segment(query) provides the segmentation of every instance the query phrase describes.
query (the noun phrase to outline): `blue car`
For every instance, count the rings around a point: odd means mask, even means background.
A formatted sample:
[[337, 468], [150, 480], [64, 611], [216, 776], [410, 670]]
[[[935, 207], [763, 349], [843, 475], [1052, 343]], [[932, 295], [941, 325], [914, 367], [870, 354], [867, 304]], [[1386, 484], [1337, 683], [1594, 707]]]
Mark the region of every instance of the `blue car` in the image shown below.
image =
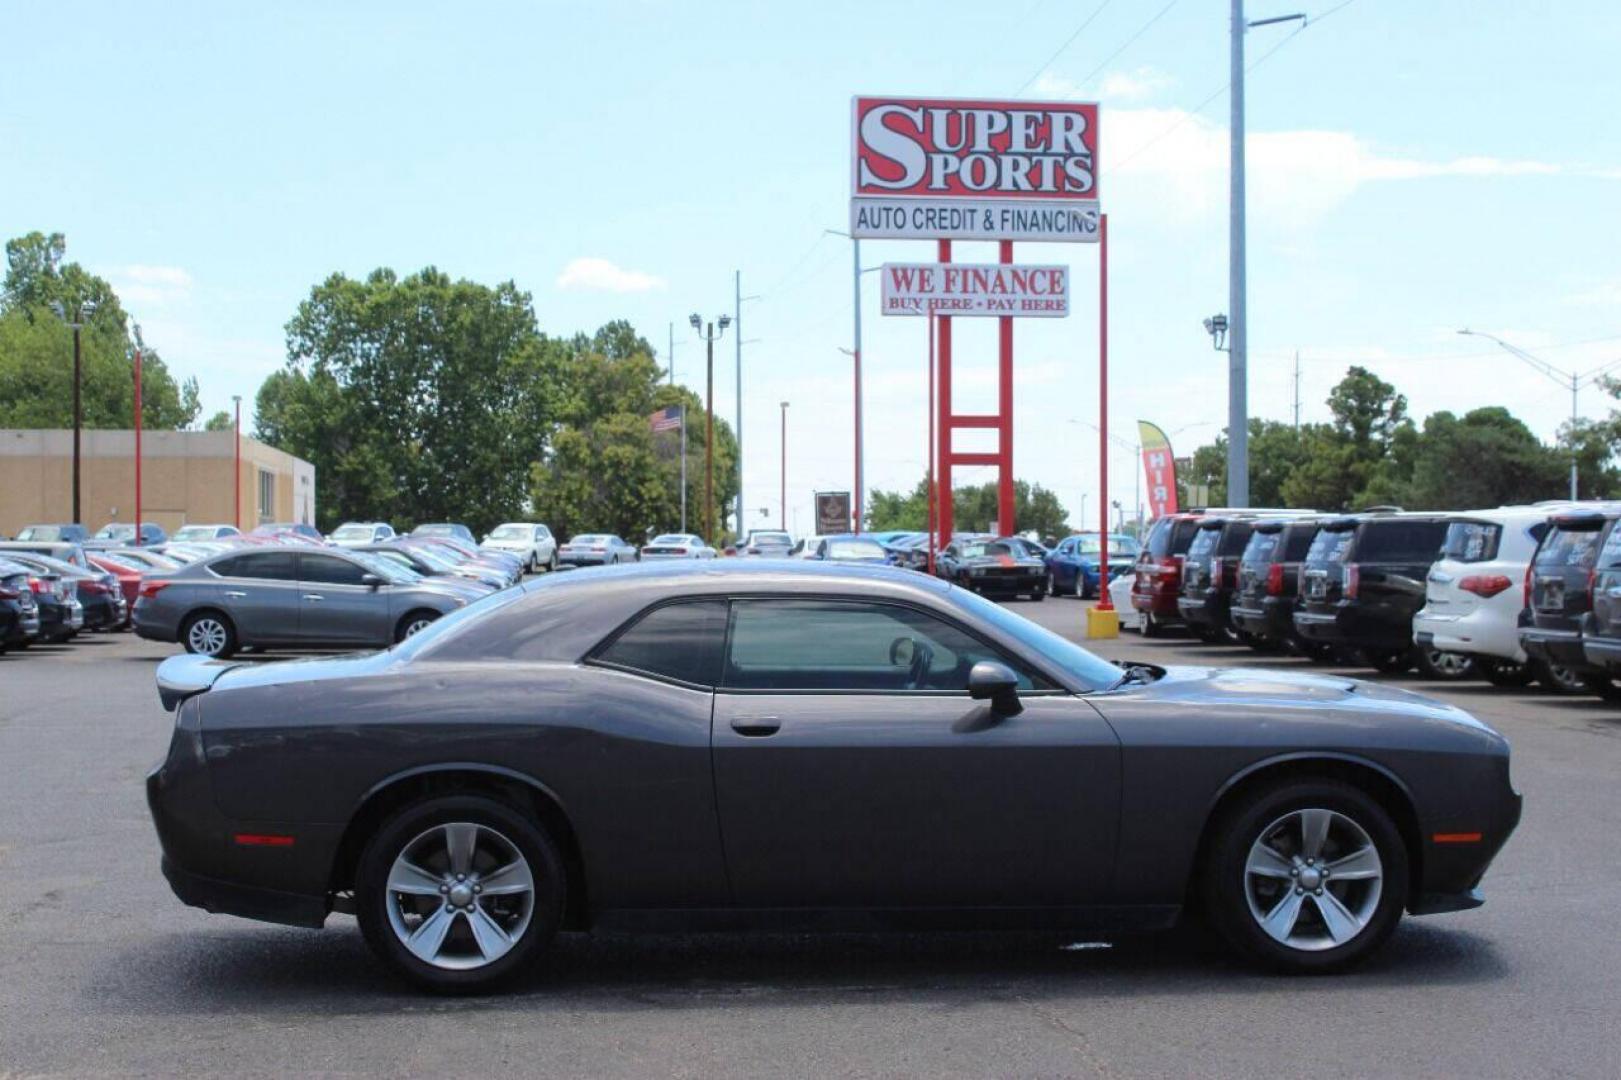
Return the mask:
[[[1061, 541], [1049, 552], [1044, 560], [1048, 571], [1050, 591], [1054, 595], [1070, 594], [1089, 599], [1098, 595], [1100, 583], [1100, 568], [1103, 562], [1098, 532], [1092, 531], [1070, 536]], [[1135, 538], [1121, 534], [1109, 534], [1107, 559], [1110, 579], [1131, 570], [1139, 555], [1139, 544]]]

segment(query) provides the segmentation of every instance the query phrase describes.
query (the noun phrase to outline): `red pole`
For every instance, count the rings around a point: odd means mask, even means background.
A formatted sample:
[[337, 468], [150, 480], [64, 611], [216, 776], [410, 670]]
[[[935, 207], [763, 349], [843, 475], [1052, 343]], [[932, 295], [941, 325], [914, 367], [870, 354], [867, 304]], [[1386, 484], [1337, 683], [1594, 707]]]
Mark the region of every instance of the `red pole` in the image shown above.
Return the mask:
[[[952, 325], [950, 317], [940, 316], [938, 322], [938, 398], [936, 510], [937, 535], [942, 546], [949, 543], [954, 530], [954, 514], [951, 461], [951, 435], [950, 418], [952, 395], [951, 373]], [[943, 263], [951, 262], [951, 240], [938, 240], [938, 260]]]
[[1108, 485], [1108, 306], [1107, 214], [1102, 214], [1099, 221], [1100, 275], [1099, 305], [1100, 433], [1100, 567], [1100, 598], [1097, 609], [1107, 611], [1114, 610], [1108, 586], [1109, 518]]
[[[1003, 316], [999, 321], [999, 384], [998, 423], [999, 451], [998, 526], [1001, 535], [1013, 535], [1016, 530], [1015, 513], [1015, 481], [1013, 471], [1013, 318]], [[999, 261], [1004, 265], [1013, 263], [1013, 242], [1004, 240], [999, 243]]]
[[134, 445], [135, 467], [135, 547], [141, 546], [143, 541], [142, 528], [142, 433], [143, 429], [142, 362], [142, 351], [138, 342], [134, 354]]
[[235, 423], [234, 492], [234, 525], [239, 531], [241, 526], [240, 503], [241, 457], [240, 409], [240, 397], [236, 397], [235, 402]]
[[927, 570], [931, 576], [934, 572], [936, 543], [935, 439], [936, 433], [935, 408], [936, 404], [935, 371], [935, 317], [931, 310], [927, 315], [928, 323], [928, 385], [929, 389], [928, 410], [928, 440], [926, 452], [927, 526], [928, 533]]

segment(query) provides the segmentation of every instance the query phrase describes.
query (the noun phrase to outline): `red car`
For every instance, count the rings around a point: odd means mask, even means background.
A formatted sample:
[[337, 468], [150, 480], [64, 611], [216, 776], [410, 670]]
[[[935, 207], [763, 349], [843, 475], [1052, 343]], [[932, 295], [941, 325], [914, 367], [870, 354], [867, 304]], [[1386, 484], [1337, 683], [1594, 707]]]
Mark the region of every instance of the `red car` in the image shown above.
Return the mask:
[[94, 552], [86, 552], [87, 560], [97, 569], [115, 575], [126, 602], [126, 617], [119, 629], [127, 628], [138, 595], [142, 577], [141, 571], [119, 560]]
[[1153, 637], [1167, 627], [1181, 622], [1178, 605], [1182, 581], [1183, 561], [1203, 517], [1203, 512], [1169, 514], [1154, 522], [1145, 539], [1135, 567], [1131, 598], [1132, 606], [1142, 614], [1142, 634]]

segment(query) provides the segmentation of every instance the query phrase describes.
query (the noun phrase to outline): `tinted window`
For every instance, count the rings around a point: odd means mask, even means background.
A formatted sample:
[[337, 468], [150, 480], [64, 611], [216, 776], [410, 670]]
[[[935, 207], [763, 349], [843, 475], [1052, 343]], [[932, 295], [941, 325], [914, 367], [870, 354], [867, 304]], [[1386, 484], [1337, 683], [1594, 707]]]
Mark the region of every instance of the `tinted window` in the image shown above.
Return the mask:
[[1493, 523], [1469, 521], [1457, 521], [1449, 524], [1441, 552], [1442, 557], [1464, 562], [1478, 562], [1492, 560], [1497, 555], [1502, 527]]
[[1390, 520], [1365, 523], [1361, 528], [1361, 536], [1357, 544], [1356, 559], [1360, 562], [1398, 561], [1431, 562], [1437, 557], [1446, 529], [1446, 522], [1435, 522]]
[[341, 585], [360, 585], [367, 571], [364, 567], [340, 558], [324, 555], [302, 555], [301, 559], [300, 580], [313, 583]]
[[1186, 551], [1189, 561], [1198, 562], [1205, 560], [1215, 552], [1219, 544], [1221, 529], [1217, 528], [1199, 529]]
[[1256, 532], [1251, 535], [1242, 554], [1242, 563], [1270, 564], [1283, 536], [1280, 532], [1268, 531], [1266, 532]]
[[1535, 562], [1538, 567], [1550, 569], [1563, 567], [1590, 568], [1594, 565], [1602, 532], [1601, 528], [1572, 529], [1555, 526], [1550, 531], [1537, 553]]
[[690, 684], [713, 687], [719, 680], [723, 650], [727, 608], [724, 599], [671, 604], [656, 608], [641, 617], [597, 654], [596, 659], [601, 662]]
[[1149, 532], [1144, 545], [1144, 550], [1154, 557], [1159, 558], [1170, 553], [1170, 544], [1172, 529], [1172, 520], [1167, 518], [1162, 518], [1154, 523]]
[[[739, 689], [850, 691], [966, 691], [970, 667], [982, 660], [1009, 661], [1003, 654], [954, 626], [923, 612], [897, 605], [844, 601], [763, 600], [734, 602], [724, 685]], [[1012, 663], [1022, 689], [1035, 688], [1031, 676]], [[923, 657], [914, 664], [907, 655]]]
[[1319, 532], [1318, 527], [1314, 525], [1295, 526], [1287, 530], [1287, 540], [1282, 562], [1299, 562], [1305, 559], [1308, 551]]
[[210, 569], [221, 576], [270, 580], [296, 580], [294, 554], [285, 552], [267, 552], [239, 555], [212, 563]]
[[1181, 555], [1186, 554], [1196, 532], [1200, 521], [1196, 518], [1190, 518], [1175, 523], [1170, 542], [1170, 554]]
[[1322, 530], [1315, 536], [1308, 550], [1305, 561], [1316, 564], [1337, 563], [1342, 562], [1355, 534], [1353, 529]]

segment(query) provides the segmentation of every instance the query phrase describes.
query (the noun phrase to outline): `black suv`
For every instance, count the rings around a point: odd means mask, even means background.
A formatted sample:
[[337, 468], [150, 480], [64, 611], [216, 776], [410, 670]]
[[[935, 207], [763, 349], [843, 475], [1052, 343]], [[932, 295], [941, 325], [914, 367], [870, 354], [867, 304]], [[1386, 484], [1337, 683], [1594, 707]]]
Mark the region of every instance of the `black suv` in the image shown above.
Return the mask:
[[1293, 617], [1296, 634], [1309, 644], [1355, 648], [1364, 662], [1382, 672], [1392, 673], [1407, 670], [1417, 660], [1412, 627], [1413, 616], [1425, 603], [1427, 573], [1438, 557], [1449, 523], [1448, 515], [1382, 512], [1332, 519], [1324, 523], [1309, 548], [1300, 575], [1300, 603]]
[[1245, 549], [1255, 525], [1254, 519], [1245, 517], [1210, 517], [1200, 521], [1183, 562], [1181, 592], [1177, 602], [1179, 616], [1196, 635], [1206, 642], [1223, 642], [1230, 639], [1235, 628], [1229, 617], [1231, 598], [1237, 582], [1240, 557]]
[[[1519, 618], [1519, 641], [1529, 657], [1552, 667], [1565, 667], [1576, 673], [1589, 690], [1611, 699], [1621, 695], [1604, 663], [1602, 628], [1613, 617], [1614, 601], [1606, 595], [1603, 607], [1605, 624], [1593, 625], [1600, 563], [1609, 561], [1609, 555], [1601, 559], [1601, 551], [1608, 551], [1621, 508], [1608, 507], [1556, 514], [1535, 553], [1527, 573], [1526, 604]], [[1595, 634], [1595, 651], [1590, 655], [1585, 648], [1584, 627]], [[1615, 586], [1614, 573], [1605, 572], [1605, 590]]]
[[1229, 610], [1232, 623], [1259, 651], [1287, 645], [1314, 659], [1331, 659], [1333, 646], [1311, 645], [1296, 637], [1292, 615], [1297, 602], [1300, 567], [1324, 520], [1318, 517], [1289, 520], [1258, 520], [1239, 559], [1237, 583]]

